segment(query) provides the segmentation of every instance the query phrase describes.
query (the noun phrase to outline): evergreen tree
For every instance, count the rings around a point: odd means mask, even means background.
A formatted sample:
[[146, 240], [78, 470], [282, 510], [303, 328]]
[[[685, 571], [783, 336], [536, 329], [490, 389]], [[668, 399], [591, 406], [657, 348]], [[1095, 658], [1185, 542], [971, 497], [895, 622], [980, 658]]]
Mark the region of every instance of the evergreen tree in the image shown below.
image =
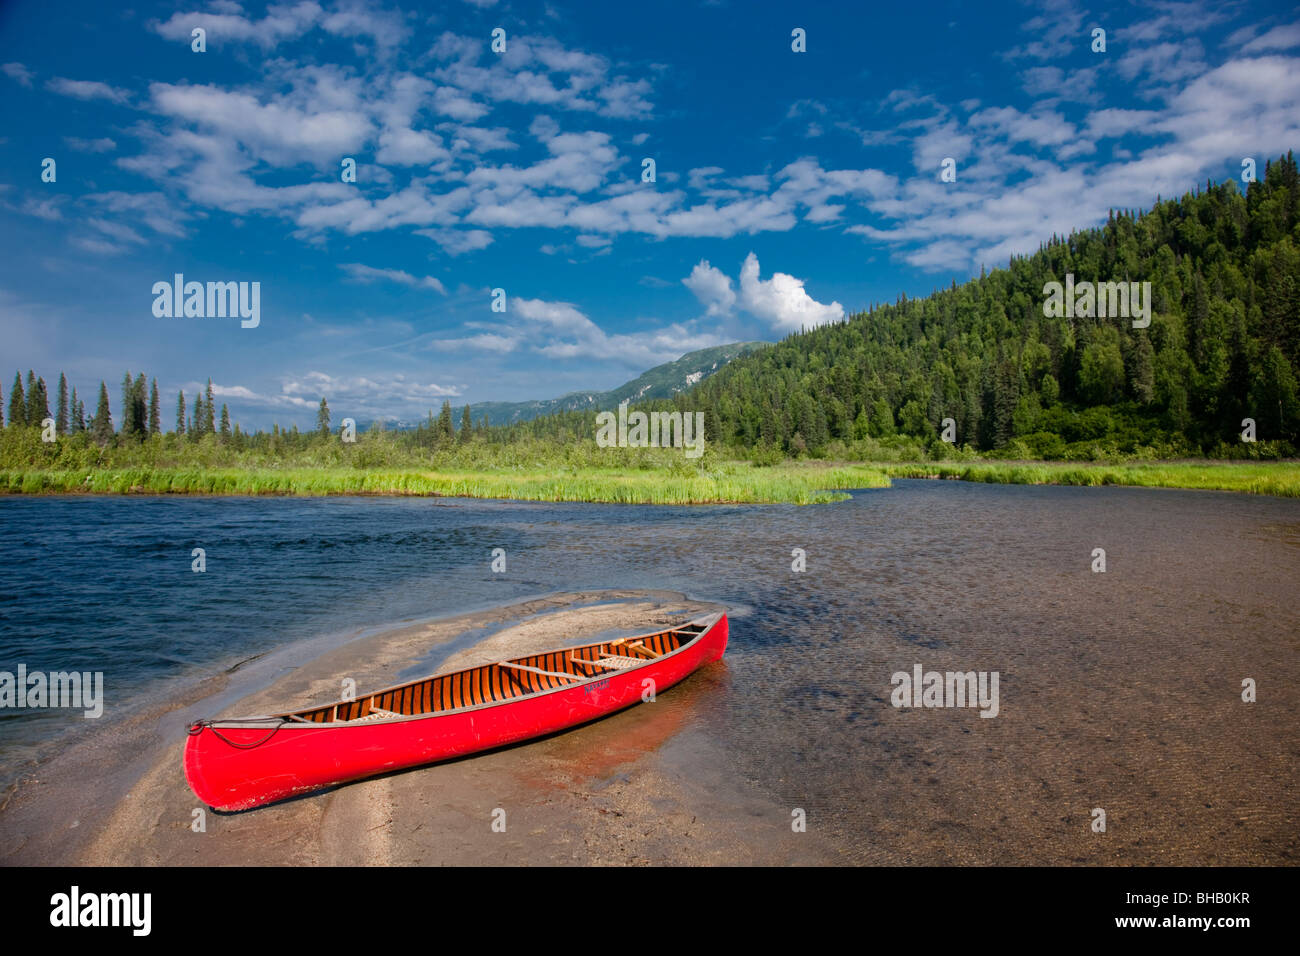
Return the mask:
[[183, 390], [180, 390], [178, 394], [176, 428], [176, 434], [182, 436], [186, 435], [186, 405]]
[[445, 399], [436, 423], [438, 443], [449, 444], [454, 440], [454, 429], [450, 401]]
[[215, 432], [215, 409], [212, 380], [209, 376], [207, 383], [206, 394], [204, 404], [204, 413], [205, 417], [204, 430], [205, 434], [209, 434]]
[[151, 380], [151, 386], [149, 402], [149, 421], [148, 430], [151, 435], [161, 434], [161, 424], [160, 401], [156, 378]]
[[43, 378], [37, 378], [28, 392], [28, 424], [40, 427], [45, 420], [51, 418], [45, 382]]
[[79, 414], [78, 405], [78, 399], [75, 387], [71, 391], [71, 397], [69, 407], [69, 433], [75, 434], [84, 429], [84, 420], [79, 425], [78, 418]]
[[203, 392], [200, 391], [194, 401], [194, 405], [190, 427], [190, 432], [197, 437], [201, 437], [204, 432], [204, 424], [206, 420], [206, 416], [203, 406]]
[[318, 408], [317, 421], [317, 429], [322, 436], [328, 436], [330, 431], [330, 412], [325, 398], [322, 397]]
[[23, 416], [25, 424], [32, 426], [39, 426], [39, 420], [35, 417], [36, 411], [36, 380], [33, 371], [29, 368], [26, 384], [26, 403]]
[[223, 402], [220, 420], [220, 435], [223, 441], [229, 440], [231, 436], [231, 425], [227, 405]]
[[56, 432], [60, 435], [68, 435], [69, 425], [68, 387], [65, 375], [61, 371], [59, 382], [57, 401]]
[[134, 405], [135, 429], [135, 435], [142, 439], [148, 433], [148, 408], [145, 376], [141, 372], [133, 384], [132, 391], [132, 397]]
[[11, 425], [25, 425], [27, 416], [26, 403], [20, 372], [16, 372], [14, 383], [11, 390], [9, 406], [9, 421]]
[[101, 385], [97, 410], [90, 427], [92, 437], [99, 445], [107, 445], [113, 437], [113, 427], [106, 385], [101, 380]]
[[26, 421], [26, 401], [20, 373], [16, 373], [10, 396], [8, 414], [8, 420], [11, 425], [24, 425]]
[[134, 380], [129, 370], [125, 373], [122, 383], [122, 412], [120, 434], [124, 437], [133, 436], [137, 431], [137, 424], [135, 416], [136, 409], [134, 397]]
[[471, 409], [468, 404], [464, 407], [463, 411], [459, 437], [462, 442], [468, 441], [472, 433], [473, 429]]

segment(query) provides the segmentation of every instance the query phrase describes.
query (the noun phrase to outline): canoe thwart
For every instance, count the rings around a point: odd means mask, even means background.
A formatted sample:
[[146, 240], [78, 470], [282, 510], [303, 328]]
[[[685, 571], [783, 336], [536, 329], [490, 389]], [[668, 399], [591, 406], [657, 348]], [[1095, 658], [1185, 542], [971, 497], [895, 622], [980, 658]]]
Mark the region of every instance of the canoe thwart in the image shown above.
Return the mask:
[[500, 662], [500, 666], [515, 669], [528, 671], [555, 678], [559, 678], [574, 681], [580, 681], [588, 679], [578, 675], [562, 672], [550, 671], [526, 665], [517, 664], [508, 662]]

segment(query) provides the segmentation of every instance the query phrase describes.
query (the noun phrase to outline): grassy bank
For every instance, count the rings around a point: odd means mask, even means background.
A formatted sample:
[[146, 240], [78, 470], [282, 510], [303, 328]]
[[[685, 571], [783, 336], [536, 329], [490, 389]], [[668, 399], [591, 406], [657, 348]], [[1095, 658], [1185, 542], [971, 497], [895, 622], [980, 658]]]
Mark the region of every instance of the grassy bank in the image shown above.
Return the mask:
[[1105, 463], [971, 461], [856, 464], [834, 464], [807, 460], [760, 468], [746, 462], [720, 461], [703, 468], [647, 465], [599, 468], [547, 460], [509, 467], [472, 468], [458, 462], [449, 467], [406, 466], [377, 468], [250, 465], [0, 469], [0, 494], [188, 494], [261, 496], [404, 495], [640, 504], [781, 503], [803, 504], [828, 503], [849, 497], [841, 489], [887, 487], [894, 478], [938, 478], [1006, 484], [1111, 485], [1217, 490], [1300, 498], [1300, 462], [1212, 462], [1208, 461]]
[[1113, 485], [1230, 491], [1300, 498], [1300, 464], [1293, 462], [1198, 462], [1148, 462], [1118, 464], [1061, 462], [976, 462], [944, 463], [940, 462], [884, 464], [877, 466], [889, 476], [907, 478], [938, 478], [1008, 484]]
[[758, 469], [746, 463], [724, 463], [710, 470], [570, 469], [491, 471], [364, 470], [353, 468], [225, 468], [203, 469], [153, 468], [0, 471], [0, 494], [182, 494], [315, 496], [334, 495], [411, 495], [501, 498], [536, 501], [573, 501], [639, 504], [774, 503], [812, 504], [842, 500], [849, 496], [834, 489], [889, 486], [888, 478], [877, 468], [857, 465], [835, 467], [806, 463]]

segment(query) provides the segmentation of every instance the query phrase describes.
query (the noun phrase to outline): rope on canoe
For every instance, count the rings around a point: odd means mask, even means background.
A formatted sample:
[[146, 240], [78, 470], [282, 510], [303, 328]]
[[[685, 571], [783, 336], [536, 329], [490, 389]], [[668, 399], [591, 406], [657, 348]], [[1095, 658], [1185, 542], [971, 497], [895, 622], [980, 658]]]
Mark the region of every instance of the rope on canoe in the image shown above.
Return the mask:
[[200, 733], [206, 726], [220, 740], [232, 747], [238, 749], [253, 749], [270, 740], [288, 721], [281, 717], [270, 717], [266, 718], [246, 718], [240, 722], [254, 722], [260, 720], [273, 720], [278, 722], [263, 738], [251, 743], [242, 744], [234, 742], [224, 735], [216, 728], [214, 720], [201, 720], [193, 722], [188, 729], [188, 734], [192, 736]]

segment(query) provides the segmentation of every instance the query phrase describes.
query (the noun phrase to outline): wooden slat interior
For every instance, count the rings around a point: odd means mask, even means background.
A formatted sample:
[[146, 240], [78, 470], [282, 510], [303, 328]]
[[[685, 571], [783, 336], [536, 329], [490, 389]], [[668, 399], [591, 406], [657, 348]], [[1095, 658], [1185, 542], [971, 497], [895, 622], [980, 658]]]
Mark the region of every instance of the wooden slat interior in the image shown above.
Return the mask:
[[[299, 712], [293, 716], [311, 722], [350, 721], [368, 717], [372, 708], [407, 716], [438, 712], [506, 700], [567, 686], [577, 686], [576, 682], [535, 672], [504, 668], [495, 663], [486, 666], [440, 675], [375, 694]], [[570, 659], [593, 661], [609, 655], [640, 656], [648, 660], [675, 650], [702, 633], [701, 625], [689, 625], [658, 634], [560, 650], [517, 658], [509, 662], [549, 671], [572, 674], [583, 678], [600, 679], [610, 673], [599, 668], [581, 666]], [[646, 654], [627, 649], [627, 643], [635, 643], [650, 653]]]

